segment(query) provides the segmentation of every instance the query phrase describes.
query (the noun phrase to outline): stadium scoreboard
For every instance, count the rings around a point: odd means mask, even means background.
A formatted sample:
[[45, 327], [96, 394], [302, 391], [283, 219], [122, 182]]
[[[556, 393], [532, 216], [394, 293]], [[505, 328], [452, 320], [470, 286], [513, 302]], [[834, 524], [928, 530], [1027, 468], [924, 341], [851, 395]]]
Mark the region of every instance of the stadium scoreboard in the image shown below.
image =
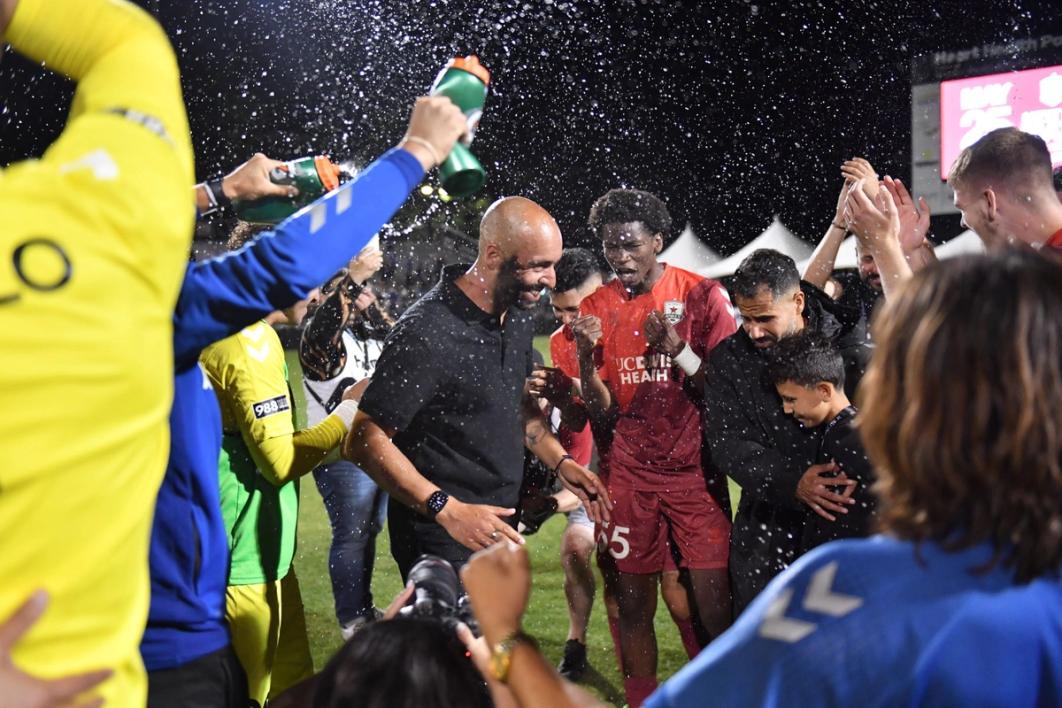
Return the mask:
[[912, 192], [925, 196], [934, 215], [956, 213], [952, 200], [952, 192], [945, 182], [948, 170], [960, 151], [991, 130], [1011, 126], [1041, 136], [1047, 143], [1055, 167], [1062, 165], [1062, 35], [1043, 36], [1017, 39], [1005, 44], [989, 44], [953, 51], [939, 51], [915, 56], [912, 61], [912, 85], [911, 180]]

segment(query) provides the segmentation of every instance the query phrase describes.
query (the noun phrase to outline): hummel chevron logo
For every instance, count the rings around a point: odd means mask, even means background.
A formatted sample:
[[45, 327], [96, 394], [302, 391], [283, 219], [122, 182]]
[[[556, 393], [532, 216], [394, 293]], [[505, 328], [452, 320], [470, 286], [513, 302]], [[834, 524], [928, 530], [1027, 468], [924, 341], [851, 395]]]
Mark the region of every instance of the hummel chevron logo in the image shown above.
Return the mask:
[[[835, 617], [841, 617], [860, 607], [863, 602], [862, 598], [833, 592], [832, 587], [836, 575], [838, 563], [834, 561], [820, 569], [813, 575], [808, 587], [803, 604], [805, 610]], [[818, 626], [814, 623], [785, 616], [794, 593], [793, 588], [787, 588], [769, 605], [758, 631], [759, 635], [765, 638], [792, 643], [799, 641], [814, 631]]]
[[261, 339], [265, 331], [264, 328], [266, 326], [259, 323], [243, 329], [240, 334], [250, 340], [256, 343]]
[[246, 350], [249, 355], [257, 361], [264, 362], [270, 351], [270, 347], [269, 342], [265, 342], [259, 347], [255, 347], [250, 344], [246, 345]]
[[803, 607], [808, 610], [836, 617], [844, 616], [862, 605], [862, 598], [833, 592], [831, 590], [837, 571], [838, 563], [834, 561], [825, 566], [815, 573], [809, 585]]

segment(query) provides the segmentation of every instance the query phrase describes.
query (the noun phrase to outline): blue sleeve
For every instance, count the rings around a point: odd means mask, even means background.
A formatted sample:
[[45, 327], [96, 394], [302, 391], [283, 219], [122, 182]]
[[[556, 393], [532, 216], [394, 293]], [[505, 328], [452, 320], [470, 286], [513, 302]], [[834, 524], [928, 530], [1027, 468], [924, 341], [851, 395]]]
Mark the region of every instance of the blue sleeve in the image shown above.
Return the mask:
[[174, 313], [174, 340], [175, 366], [180, 370], [194, 361], [204, 347], [241, 329], [273, 311], [287, 307], [301, 299], [359, 252], [391, 217], [424, 175], [423, 167], [409, 152], [397, 148], [391, 150], [359, 174], [356, 179], [319, 199], [282, 222], [275, 230], [264, 233], [237, 251], [188, 266]]

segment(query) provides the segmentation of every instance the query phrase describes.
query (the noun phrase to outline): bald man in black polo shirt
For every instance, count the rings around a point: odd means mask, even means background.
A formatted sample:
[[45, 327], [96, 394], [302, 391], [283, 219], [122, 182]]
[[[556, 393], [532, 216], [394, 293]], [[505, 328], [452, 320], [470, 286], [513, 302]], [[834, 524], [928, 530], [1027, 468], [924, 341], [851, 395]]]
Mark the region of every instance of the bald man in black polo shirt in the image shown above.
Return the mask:
[[445, 268], [439, 283], [401, 316], [387, 340], [342, 453], [368, 472], [394, 499], [388, 514], [392, 553], [405, 579], [414, 560], [423, 552], [438, 555], [460, 568], [473, 552], [506, 539], [524, 543], [515, 527], [525, 445], [560, 476], [561, 481], [582, 499], [592, 516], [606, 517], [610, 504], [604, 484], [591, 472], [571, 459], [551, 432], [537, 404], [526, 395], [525, 382], [530, 373], [533, 331], [531, 313], [543, 289], [555, 285], [554, 265], [561, 256], [562, 238], [556, 222], [544, 208], [523, 197], [510, 197], [496, 201], [482, 217], [477, 262]]

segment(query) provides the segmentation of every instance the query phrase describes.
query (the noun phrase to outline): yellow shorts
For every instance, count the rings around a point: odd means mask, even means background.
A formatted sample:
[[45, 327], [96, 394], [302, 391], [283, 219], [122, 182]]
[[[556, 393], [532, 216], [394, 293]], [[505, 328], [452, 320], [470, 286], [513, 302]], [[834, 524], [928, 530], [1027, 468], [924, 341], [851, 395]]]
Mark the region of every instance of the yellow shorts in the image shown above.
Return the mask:
[[259, 706], [295, 684], [313, 675], [312, 659], [309, 648], [302, 600], [295, 571], [293, 567], [282, 580], [264, 584], [229, 586], [226, 591], [226, 618], [230, 628], [233, 647], [247, 675], [249, 698]]

